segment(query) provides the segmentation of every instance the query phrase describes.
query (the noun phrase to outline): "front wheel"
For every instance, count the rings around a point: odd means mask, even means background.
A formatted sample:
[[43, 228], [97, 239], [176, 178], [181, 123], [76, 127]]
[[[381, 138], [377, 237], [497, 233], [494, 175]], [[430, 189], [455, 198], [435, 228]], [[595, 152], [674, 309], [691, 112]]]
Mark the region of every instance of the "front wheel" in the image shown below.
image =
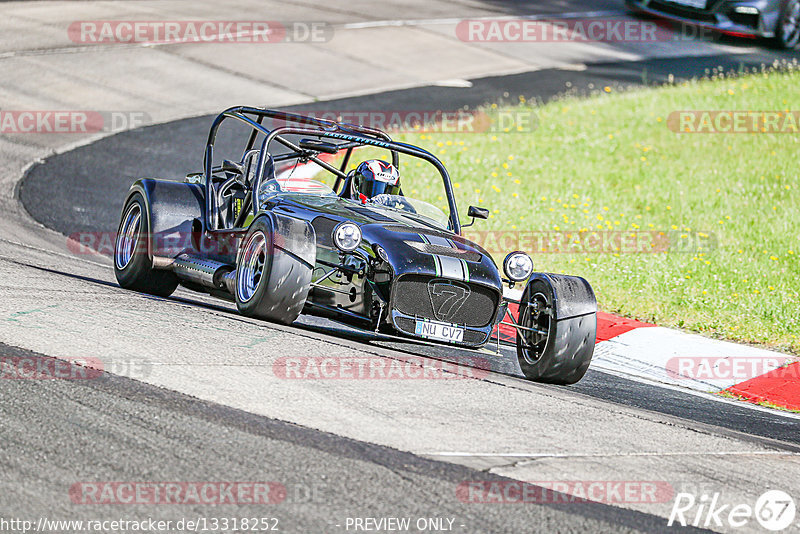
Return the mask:
[[[237, 263], [235, 293], [237, 307], [242, 315], [290, 325], [295, 321], [303, 309], [310, 287], [315, 250], [313, 229], [310, 224], [285, 218], [281, 219], [271, 214], [259, 216], [251, 225], [244, 239]], [[299, 242], [311, 251], [304, 253], [299, 251]]]
[[520, 367], [525, 377], [530, 380], [562, 385], [575, 384], [585, 375], [593, 355], [597, 330], [596, 303], [593, 291], [587, 281], [579, 277], [548, 274], [535, 274], [528, 283], [523, 293], [520, 303], [518, 324], [521, 328], [517, 336], [517, 350]]
[[115, 241], [114, 256], [114, 265], [116, 278], [122, 288], [163, 297], [168, 297], [175, 291], [179, 282], [176, 276], [170, 271], [155, 270], [148, 252], [148, 243], [150, 235], [149, 221], [144, 198], [141, 193], [137, 192], [130, 197], [125, 206]]
[[785, 49], [795, 49], [800, 41], [800, 0], [787, 0], [782, 10], [775, 34], [775, 42], [778, 47]]

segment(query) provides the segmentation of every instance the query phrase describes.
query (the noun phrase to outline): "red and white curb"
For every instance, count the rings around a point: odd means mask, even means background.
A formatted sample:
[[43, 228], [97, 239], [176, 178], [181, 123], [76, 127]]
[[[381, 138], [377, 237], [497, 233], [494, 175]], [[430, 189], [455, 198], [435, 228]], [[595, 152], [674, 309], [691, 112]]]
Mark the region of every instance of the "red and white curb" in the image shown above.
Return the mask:
[[[605, 369], [697, 391], [711, 393], [726, 391], [757, 402], [766, 401], [791, 409], [800, 409], [800, 364], [796, 357], [759, 348], [711, 339], [698, 335], [619, 318], [609, 314], [600, 314], [598, 318], [598, 341], [592, 366], [598, 369]], [[615, 321], [624, 321], [629, 328], [620, 333], [615, 332]]]
[[[704, 394], [719, 394], [723, 391], [754, 403], [763, 402], [794, 410], [800, 410], [800, 358], [755, 347], [707, 338], [699, 335], [662, 327], [598, 311], [597, 339], [592, 368], [616, 375], [640, 380], [690, 392]], [[514, 328], [501, 326], [501, 338], [510, 341], [515, 337]], [[509, 310], [516, 315], [516, 306], [512, 305]]]

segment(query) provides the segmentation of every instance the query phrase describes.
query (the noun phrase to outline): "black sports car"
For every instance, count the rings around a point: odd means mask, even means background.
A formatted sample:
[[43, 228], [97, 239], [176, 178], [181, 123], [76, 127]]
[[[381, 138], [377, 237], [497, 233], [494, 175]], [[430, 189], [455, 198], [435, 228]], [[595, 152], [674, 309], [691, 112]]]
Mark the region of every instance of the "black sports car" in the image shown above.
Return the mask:
[[800, 40], [800, 0], [626, 0], [626, 4], [636, 11], [665, 17], [682, 22], [701, 26], [732, 35], [754, 36], [774, 39], [779, 46], [790, 49], [795, 48]]
[[[205, 153], [204, 172], [190, 174], [183, 183], [145, 178], [134, 183], [125, 201], [115, 247], [115, 273], [121, 287], [167, 297], [180, 285], [234, 301], [242, 315], [289, 324], [302, 312], [325, 317], [364, 329], [461, 347], [482, 348], [501, 323], [516, 328], [517, 352], [522, 370], [528, 379], [563, 384], [575, 383], [585, 374], [593, 354], [596, 330], [596, 301], [591, 287], [584, 278], [533, 272], [533, 262], [525, 252], [510, 253], [502, 264], [503, 274], [487, 251], [464, 238], [449, 174], [439, 159], [419, 147], [393, 141], [386, 133], [373, 129], [258, 108], [238, 107], [223, 111], [212, 124]], [[370, 159], [347, 172], [354, 150], [364, 148], [386, 154], [388, 161]], [[443, 205], [436, 207], [404, 193], [439, 186]], [[504, 298], [504, 287], [524, 286], [520, 300]], [[471, 220], [488, 218], [488, 210], [472, 206], [467, 213]], [[401, 158], [416, 179], [400, 177]], [[219, 159], [216, 149], [236, 155], [235, 159]], [[224, 124], [233, 126], [234, 134], [219, 135]], [[332, 187], [317, 179], [320, 172], [334, 182]], [[510, 301], [519, 306], [518, 314], [507, 311]]]

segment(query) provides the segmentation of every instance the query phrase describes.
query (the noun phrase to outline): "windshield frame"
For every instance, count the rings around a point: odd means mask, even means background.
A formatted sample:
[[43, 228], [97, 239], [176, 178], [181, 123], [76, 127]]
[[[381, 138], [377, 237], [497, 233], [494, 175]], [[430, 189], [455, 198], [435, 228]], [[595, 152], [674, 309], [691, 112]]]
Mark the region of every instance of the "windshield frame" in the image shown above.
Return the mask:
[[[323, 138], [335, 139], [364, 146], [374, 146], [427, 161], [439, 172], [443, 183], [450, 213], [448, 217], [450, 230], [459, 236], [461, 232], [461, 227], [452, 184], [449, 174], [441, 161], [432, 154], [414, 145], [393, 141], [385, 141], [345, 132], [319, 130], [306, 128], [288, 127], [280, 127], [270, 132], [263, 140], [260, 149], [255, 180], [253, 187], [254, 191], [258, 191], [260, 186], [270, 144], [277, 140], [282, 144], [294, 145], [281, 136], [288, 135], [308, 135]], [[341, 176], [342, 172], [327, 163], [311, 159], [316, 163], [337, 176]], [[253, 203], [253, 214], [257, 215], [257, 203]]]
[[367, 200], [367, 205], [374, 209], [381, 209], [400, 214], [408, 218], [416, 220], [421, 219], [424, 224], [432, 224], [441, 229], [449, 229], [448, 226], [450, 219], [444, 211], [432, 204], [423, 200], [401, 195], [389, 195], [387, 196], [401, 198], [407, 201], [416, 209], [415, 202], [429, 207], [441, 214], [441, 219], [435, 219], [423, 213], [417, 211], [413, 213], [409, 211], [379, 203], [372, 203], [371, 199]]
[[[270, 182], [276, 182], [281, 189], [269, 197], [281, 195], [308, 195], [321, 197], [338, 198], [336, 192], [325, 183], [311, 178], [293, 178], [291, 176], [284, 178], [272, 178], [260, 184], [262, 188], [266, 187]], [[321, 192], [299, 191], [285, 190], [291, 181], [304, 182], [311, 184], [317, 184], [325, 190]], [[256, 193], [260, 200], [263, 191], [259, 190]]]

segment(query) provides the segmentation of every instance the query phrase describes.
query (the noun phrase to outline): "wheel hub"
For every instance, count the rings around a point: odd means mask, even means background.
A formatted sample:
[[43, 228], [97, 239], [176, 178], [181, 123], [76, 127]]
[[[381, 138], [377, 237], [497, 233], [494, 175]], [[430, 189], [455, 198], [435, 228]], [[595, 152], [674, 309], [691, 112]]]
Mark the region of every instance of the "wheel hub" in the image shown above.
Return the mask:
[[546, 296], [541, 293], [536, 293], [530, 300], [527, 306], [525, 306], [522, 317], [520, 319], [520, 324], [526, 328], [521, 335], [524, 342], [523, 356], [528, 363], [533, 364], [540, 359], [546, 348], [549, 338], [550, 330], [551, 308]]
[[267, 245], [265, 235], [260, 232], [256, 232], [251, 236], [246, 245], [244, 250], [240, 268], [237, 277], [237, 289], [240, 301], [245, 302], [252, 299], [260, 283], [263, 276], [266, 262]]
[[116, 240], [115, 253], [115, 262], [118, 269], [125, 269], [130, 262], [138, 246], [141, 221], [141, 208], [138, 203], [134, 203], [130, 207], [124, 217], [122, 226]]

